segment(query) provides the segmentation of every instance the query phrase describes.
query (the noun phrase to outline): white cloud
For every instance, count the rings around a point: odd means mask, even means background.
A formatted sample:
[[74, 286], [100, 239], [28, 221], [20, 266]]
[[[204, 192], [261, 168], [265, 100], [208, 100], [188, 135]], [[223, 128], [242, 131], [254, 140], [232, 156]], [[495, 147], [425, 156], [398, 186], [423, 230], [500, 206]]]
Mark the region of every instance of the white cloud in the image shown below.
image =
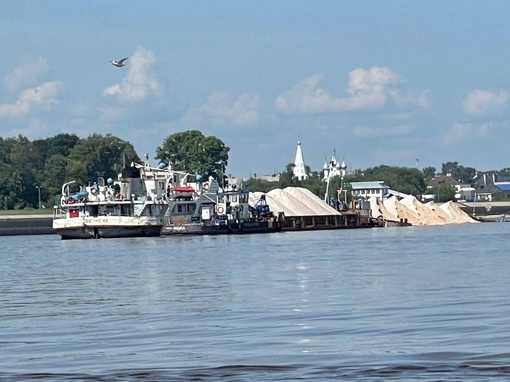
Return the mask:
[[[118, 96], [120, 100], [128, 102], [136, 102], [144, 99], [151, 94], [159, 94], [161, 87], [156, 78], [151, 73], [151, 68], [155, 61], [155, 54], [151, 51], [138, 46], [133, 56], [129, 58], [127, 64], [128, 72], [125, 78], [118, 84], [112, 85], [104, 90], [103, 95]], [[122, 70], [125, 68], [113, 68], [113, 70]]]
[[87, 103], [82, 102], [76, 104], [72, 106], [71, 110], [71, 114], [75, 117], [81, 117], [85, 116], [91, 112], [91, 108], [90, 107]]
[[450, 130], [446, 133], [443, 139], [445, 143], [450, 144], [462, 139], [470, 134], [472, 130], [472, 124], [470, 123], [454, 123], [454, 124]]
[[388, 91], [394, 101], [400, 106], [414, 105], [419, 107], [426, 108], [431, 108], [431, 103], [429, 98], [430, 96], [430, 90], [424, 90], [419, 96], [415, 96], [410, 94], [406, 94], [396, 89], [393, 89]]
[[0, 104], [0, 116], [9, 117], [19, 117], [27, 114], [35, 107], [45, 110], [49, 110], [53, 104], [58, 104], [57, 96], [63, 85], [61, 81], [50, 81], [41, 84], [34, 88], [27, 89], [21, 92], [16, 102], [12, 104]]
[[353, 129], [353, 135], [358, 137], [377, 138], [387, 136], [399, 136], [406, 135], [412, 132], [413, 126], [409, 124], [404, 124], [402, 125], [393, 126], [387, 127], [366, 127], [358, 126]]
[[316, 74], [302, 81], [284, 94], [277, 97], [274, 104], [277, 109], [287, 113], [325, 112], [330, 111], [353, 110], [372, 108], [378, 108], [384, 105], [390, 97], [399, 105], [411, 104], [423, 107], [428, 107], [428, 93], [424, 92], [418, 97], [404, 94], [397, 86], [404, 82], [399, 75], [386, 67], [372, 67], [367, 70], [359, 68], [350, 72], [346, 97], [335, 98], [327, 91], [318, 86], [322, 78], [321, 74]]
[[452, 144], [457, 142], [457, 141], [466, 139], [471, 137], [476, 139], [484, 137], [488, 135], [494, 124], [488, 123], [482, 123], [478, 124], [468, 123], [454, 123], [451, 129], [444, 135], [443, 139], [443, 143], [448, 144]]
[[331, 95], [325, 90], [318, 88], [318, 84], [321, 80], [323, 76], [316, 74], [302, 81], [284, 94], [277, 97], [275, 101], [275, 107], [285, 112], [320, 112], [330, 110], [334, 108], [334, 101]]
[[497, 94], [489, 91], [481, 90], [474, 90], [468, 94], [462, 105], [464, 112], [473, 115], [485, 115], [499, 113], [507, 105], [509, 98], [509, 92], [502, 90]]
[[364, 108], [374, 108], [382, 106], [386, 102], [387, 96], [387, 86], [398, 84], [401, 80], [399, 75], [387, 68], [373, 67], [367, 70], [359, 68], [350, 72], [347, 93], [350, 95], [346, 98], [340, 99], [337, 102], [339, 107], [343, 109], [349, 109], [354, 110]]
[[13, 71], [4, 78], [4, 84], [6, 88], [10, 91], [16, 91], [26, 86], [29, 86], [35, 83], [37, 79], [49, 69], [46, 59], [40, 57], [35, 58], [37, 59], [30, 60], [26, 60]]
[[107, 107], [101, 107], [98, 109], [100, 113], [103, 120], [112, 121], [119, 120], [123, 118], [126, 114], [125, 110], [121, 108], [113, 107], [105, 106]]
[[243, 125], [255, 123], [258, 119], [260, 98], [258, 94], [250, 93], [245, 93], [236, 98], [227, 92], [215, 92], [209, 95], [207, 102], [203, 106], [199, 108], [197, 117], [203, 120], [218, 123], [231, 123], [235, 125]]

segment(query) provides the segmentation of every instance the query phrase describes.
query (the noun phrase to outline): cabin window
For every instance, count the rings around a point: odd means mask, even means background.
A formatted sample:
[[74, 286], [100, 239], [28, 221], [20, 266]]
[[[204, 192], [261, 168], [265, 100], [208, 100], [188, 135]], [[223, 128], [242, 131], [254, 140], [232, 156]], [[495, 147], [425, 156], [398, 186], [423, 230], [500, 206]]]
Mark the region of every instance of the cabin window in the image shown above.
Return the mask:
[[174, 206], [173, 211], [174, 213], [181, 214], [190, 214], [194, 213], [196, 208], [196, 204], [194, 203], [187, 203], [185, 204], [178, 204]]

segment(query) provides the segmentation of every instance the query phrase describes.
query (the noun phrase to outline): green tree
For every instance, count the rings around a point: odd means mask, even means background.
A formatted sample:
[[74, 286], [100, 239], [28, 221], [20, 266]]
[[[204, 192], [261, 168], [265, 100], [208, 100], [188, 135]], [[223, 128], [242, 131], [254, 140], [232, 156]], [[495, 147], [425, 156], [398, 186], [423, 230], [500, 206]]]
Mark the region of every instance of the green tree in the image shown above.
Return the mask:
[[477, 172], [475, 168], [469, 167], [465, 167], [461, 165], [456, 161], [454, 162], [447, 162], [442, 164], [442, 174], [444, 175], [451, 174], [452, 177], [464, 183], [471, 184], [475, 175]]
[[254, 192], [261, 192], [266, 193], [274, 189], [279, 188], [278, 182], [272, 182], [252, 177], [247, 180], [246, 185], [249, 191]]
[[291, 186], [296, 186], [301, 183], [299, 181], [296, 177], [294, 177], [293, 171], [295, 166], [294, 163], [288, 163], [285, 168], [285, 169], [280, 175], [279, 184], [279, 188], [283, 188]]
[[42, 180], [40, 183], [41, 187], [41, 198], [44, 205], [50, 206], [55, 203], [54, 196], [60, 194], [62, 185], [66, 182], [66, 174], [67, 158], [60, 154], [54, 154], [47, 158], [43, 172]]
[[426, 190], [425, 194], [435, 195], [434, 198], [435, 202], [441, 203], [449, 201], [454, 200], [455, 196], [455, 190], [451, 185], [444, 183], [440, 184], [440, 185], [430, 188]]
[[198, 130], [188, 130], [190, 131], [181, 132], [170, 135], [165, 138], [162, 145], [156, 148], [156, 159], [160, 161], [171, 165], [174, 170], [186, 171], [192, 173], [199, 174], [205, 177], [212, 176], [218, 179], [224, 179], [226, 168], [228, 164], [229, 154], [230, 148], [226, 146], [220, 139], [212, 136], [206, 137]]
[[35, 207], [38, 202], [38, 191], [35, 187], [36, 183], [31, 171], [26, 171], [21, 167], [8, 166], [4, 164], [0, 164], [0, 193], [1, 201], [6, 209], [22, 209], [28, 207]]
[[34, 141], [34, 145], [38, 146], [42, 146], [46, 157], [47, 158], [57, 154], [67, 157], [72, 149], [80, 140], [80, 138], [74, 134], [61, 133], [53, 137], [42, 140], [38, 140]]
[[115, 178], [118, 172], [124, 167], [128, 165], [132, 162], [139, 162], [140, 160], [132, 144], [110, 134], [104, 136], [97, 134], [92, 134], [88, 138], [79, 140], [74, 147], [70, 150], [66, 166], [66, 181], [75, 180], [80, 184], [87, 184], [96, 181], [98, 177], [109, 178]]
[[364, 171], [364, 180], [369, 181], [384, 181], [384, 183], [392, 189], [406, 194], [421, 195], [426, 189], [426, 184], [422, 172], [416, 168], [398, 167], [394, 167], [385, 165], [381, 165], [373, 168], [369, 168]]
[[4, 164], [2, 173], [3, 183], [0, 189], [0, 196], [4, 198], [3, 202], [4, 206], [8, 205], [10, 209], [20, 209], [28, 207], [36, 207], [38, 203], [38, 191], [36, 187], [38, 184], [37, 177], [43, 167], [41, 152], [24, 136], [20, 135], [15, 138], [9, 138], [1, 142], [3, 154], [1, 157]]
[[427, 183], [435, 177], [436, 172], [436, 168], [434, 167], [426, 167], [422, 169], [423, 175], [423, 176], [425, 179], [425, 180]]

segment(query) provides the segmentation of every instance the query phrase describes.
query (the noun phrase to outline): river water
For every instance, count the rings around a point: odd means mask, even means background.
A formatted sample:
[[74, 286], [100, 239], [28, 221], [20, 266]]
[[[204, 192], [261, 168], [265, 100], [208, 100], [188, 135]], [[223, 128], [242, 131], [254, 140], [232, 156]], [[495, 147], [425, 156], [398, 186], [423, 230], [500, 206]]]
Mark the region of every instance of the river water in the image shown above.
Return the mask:
[[239, 236], [174, 237], [61, 241], [57, 235], [0, 237], [0, 380], [5, 381], [189, 381], [359, 380], [364, 381], [409, 380], [508, 380], [510, 376], [510, 234], [506, 222], [463, 225], [279, 233]]

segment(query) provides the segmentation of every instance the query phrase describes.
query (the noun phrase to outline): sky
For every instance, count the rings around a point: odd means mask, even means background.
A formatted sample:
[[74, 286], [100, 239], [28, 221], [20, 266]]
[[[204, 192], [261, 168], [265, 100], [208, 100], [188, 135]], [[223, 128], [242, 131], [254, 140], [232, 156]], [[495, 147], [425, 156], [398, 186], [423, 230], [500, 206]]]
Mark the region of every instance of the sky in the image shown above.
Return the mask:
[[[312, 170], [320, 170], [333, 153], [352, 170], [383, 165], [407, 167], [437, 167], [450, 160], [482, 171], [510, 167], [510, 0], [474, 1], [351, 0], [161, 1], [0, 0], [0, 136], [5, 138], [23, 135], [31, 140], [49, 138], [61, 133], [73, 133], [84, 139], [91, 134], [111, 134], [132, 143], [141, 158], [147, 153], [155, 165], [156, 150], [168, 135], [194, 129], [221, 139], [230, 150], [227, 172], [240, 177], [281, 172], [294, 160], [298, 140], [301, 144], [305, 162]], [[117, 68], [108, 61], [128, 57], [125, 67]]]

